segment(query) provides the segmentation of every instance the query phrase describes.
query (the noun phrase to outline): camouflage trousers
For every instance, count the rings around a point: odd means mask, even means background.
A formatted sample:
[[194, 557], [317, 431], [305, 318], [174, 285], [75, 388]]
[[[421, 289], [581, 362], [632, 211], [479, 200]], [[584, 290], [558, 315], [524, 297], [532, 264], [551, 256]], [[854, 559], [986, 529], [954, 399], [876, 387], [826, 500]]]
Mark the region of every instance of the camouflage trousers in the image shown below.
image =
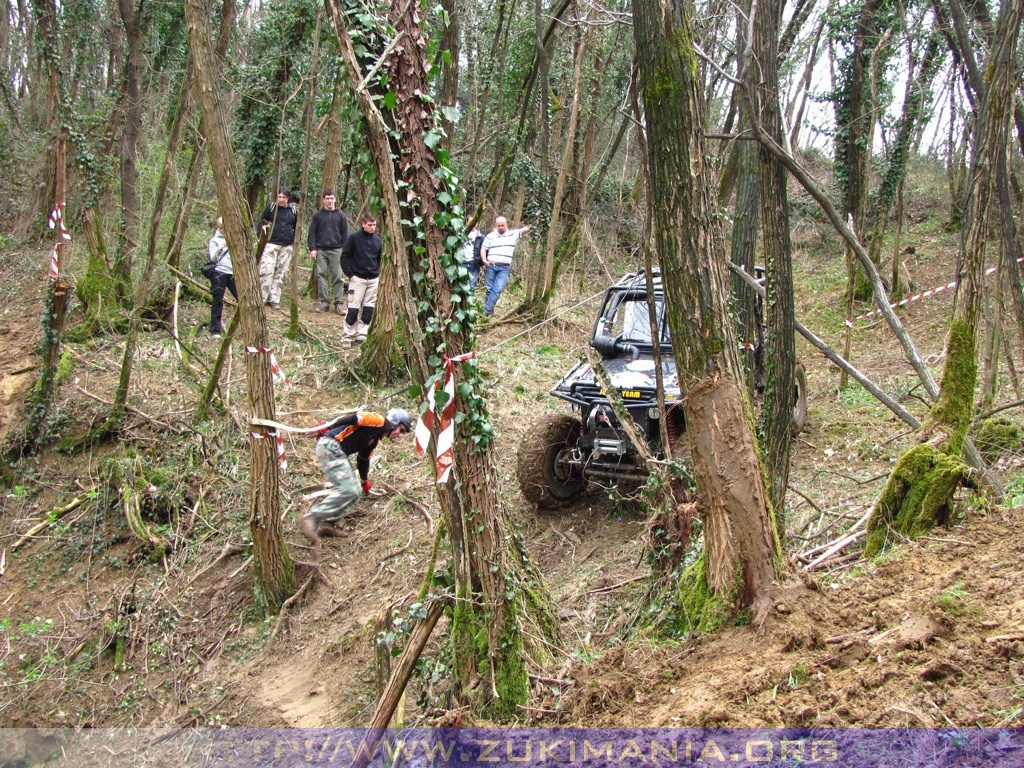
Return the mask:
[[353, 504], [359, 499], [362, 489], [358, 474], [347, 455], [343, 451], [339, 442], [333, 438], [325, 437], [319, 440], [316, 447], [316, 455], [327, 482], [334, 486], [332, 491], [310, 509], [308, 516], [319, 522], [333, 522], [344, 518]]

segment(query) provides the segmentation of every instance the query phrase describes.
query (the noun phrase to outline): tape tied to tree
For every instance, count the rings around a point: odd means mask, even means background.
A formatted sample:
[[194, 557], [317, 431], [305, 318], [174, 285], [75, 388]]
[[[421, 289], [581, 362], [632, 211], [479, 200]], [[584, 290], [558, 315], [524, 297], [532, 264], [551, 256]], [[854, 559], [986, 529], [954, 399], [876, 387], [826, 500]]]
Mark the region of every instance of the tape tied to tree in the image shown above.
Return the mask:
[[52, 248], [50, 255], [49, 278], [52, 280], [57, 280], [59, 276], [60, 256], [63, 245], [71, 240], [70, 235], [65, 225], [64, 218], [64, 212], [65, 202], [58, 202], [49, 217], [47, 224], [48, 228], [52, 230], [57, 230], [59, 235], [59, 239]]
[[270, 368], [274, 381], [280, 383], [285, 390], [291, 389], [291, 382], [283, 372], [277, 361], [272, 348], [266, 347], [262, 347], [246, 346], [245, 351], [249, 354], [258, 354], [263, 353], [267, 354]]
[[[892, 305], [893, 309], [901, 308], [914, 302], [923, 300], [939, 294], [947, 290], [955, 289], [958, 285], [958, 281], [953, 281], [946, 284], [915, 294], [900, 301]], [[846, 326], [852, 327], [856, 322], [874, 317], [882, 313], [878, 309], [874, 309], [855, 317], [845, 321]], [[985, 277], [998, 272], [998, 267], [991, 267], [985, 270]], [[1016, 263], [1020, 263], [1024, 262], [1024, 257], [1016, 259]]]
[[[430, 390], [427, 400], [427, 406], [417, 423], [415, 431], [415, 444], [417, 452], [425, 456], [432, 434], [436, 431], [435, 456], [437, 484], [445, 484], [448, 480], [454, 463], [455, 401], [454, 365], [477, 356], [474, 351], [453, 357], [445, 356], [443, 377], [434, 383]], [[436, 410], [436, 394], [439, 387], [448, 395], [439, 415]]]
[[275, 443], [279, 466], [281, 471], [284, 472], [287, 470], [287, 461], [284, 448], [283, 438], [280, 432], [276, 431], [264, 433], [251, 432], [252, 439], [273, 439]]

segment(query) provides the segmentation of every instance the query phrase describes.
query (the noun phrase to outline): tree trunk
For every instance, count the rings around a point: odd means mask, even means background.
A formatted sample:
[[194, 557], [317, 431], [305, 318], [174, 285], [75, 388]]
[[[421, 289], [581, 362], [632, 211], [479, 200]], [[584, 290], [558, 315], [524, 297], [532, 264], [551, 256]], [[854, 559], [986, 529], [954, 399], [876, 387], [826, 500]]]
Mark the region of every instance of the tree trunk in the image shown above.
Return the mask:
[[[474, 360], [458, 366], [457, 406], [466, 418], [457, 422], [450, 482], [436, 486], [451, 543], [455, 598], [452, 620], [453, 664], [460, 699], [470, 702], [477, 713], [504, 721], [518, 715], [529, 694], [527, 655], [544, 658], [548, 653], [545, 643], [557, 637], [557, 623], [545, 588], [500, 505], [491, 442], [491, 425], [480, 393], [482, 384]], [[450, 171], [431, 148], [441, 141], [432, 103], [425, 96], [431, 92], [424, 53], [426, 44], [418, 25], [417, 8], [396, 0], [387, 21], [406, 42], [387, 57], [384, 68], [397, 95], [394, 117], [400, 138], [400, 156], [393, 160], [383, 118], [368, 92], [356, 93], [367, 124], [369, 142], [385, 197], [386, 223], [393, 243], [411, 242], [416, 246], [396, 251], [397, 290], [407, 326], [411, 329], [408, 357], [414, 383], [424, 388], [438, 372], [440, 355], [455, 357], [473, 348], [476, 311], [470, 306], [467, 273], [461, 265], [461, 210], [454, 190], [449, 188]], [[347, 32], [354, 25], [366, 34], [364, 13], [345, 14], [337, 0], [329, 0], [345, 65], [354, 84], [364, 77]], [[397, 197], [396, 168], [400, 171], [404, 190], [401, 203]]]
[[[319, 78], [319, 53], [321, 32], [324, 19], [324, 12], [322, 8], [317, 13], [312, 52], [308, 88], [303, 109], [303, 130], [304, 136], [296, 221], [294, 231], [294, 241], [292, 257], [290, 261], [290, 290], [291, 304], [289, 308], [289, 326], [286, 334], [288, 338], [294, 340], [300, 337], [298, 272], [299, 250], [306, 241], [304, 231], [309, 181], [309, 161], [312, 149], [313, 135], [313, 125], [315, 116]], [[315, 277], [315, 265], [312, 273]]]
[[138, 174], [136, 163], [139, 151], [143, 107], [140, 90], [143, 63], [142, 39], [143, 35], [141, 5], [136, 7], [134, 0], [118, 0], [118, 10], [128, 43], [128, 55], [125, 68], [124, 119], [120, 151], [121, 225], [114, 268], [114, 275], [120, 300], [137, 295], [132, 289], [132, 274], [134, 255], [140, 241], [139, 223]]
[[901, 456], [869, 519], [866, 554], [877, 555], [889, 542], [890, 528], [912, 538], [949, 521], [956, 490], [962, 485], [975, 485], [972, 474], [961, 458], [970, 424], [978, 373], [977, 354], [977, 334], [982, 306], [986, 245], [994, 205], [998, 205], [999, 166], [1004, 162], [1015, 93], [1020, 77], [1015, 56], [1021, 21], [1024, 16], [1024, 0], [1010, 0], [1002, 5], [984, 75], [985, 89], [976, 95], [981, 103], [974, 131], [965, 224], [958, 253], [958, 278], [953, 314], [945, 346], [945, 363], [938, 396], [927, 420], [918, 432], [915, 445]]
[[[268, 349], [270, 345], [253, 247], [253, 227], [248, 208], [244, 205], [223, 104], [218, 98], [219, 69], [210, 46], [209, 0], [185, 0], [185, 14], [203, 121], [217, 192], [218, 204], [223, 219], [239, 294], [238, 310], [244, 345], [248, 348]], [[254, 559], [261, 596], [271, 613], [275, 613], [295, 589], [294, 567], [287, 551], [282, 531], [276, 446], [265, 428], [253, 429], [265, 439], [250, 438], [252, 476], [249, 509], [249, 519], [254, 545]], [[276, 420], [272, 378], [267, 353], [246, 354], [246, 370], [249, 410], [255, 419]]]
[[[758, 168], [766, 277], [765, 319], [767, 328], [762, 355], [764, 366], [764, 398], [761, 423], [762, 447], [773, 513], [779, 535], [785, 531], [785, 497], [788, 483], [795, 363], [794, 304], [786, 170], [763, 145], [758, 145]], [[762, 0], [756, 7], [751, 45], [753, 61], [745, 66], [745, 88], [752, 119], [758, 120], [763, 131], [781, 145], [785, 135], [782, 124], [779, 97], [777, 44], [783, 9], [781, 0]]]
[[704, 521], [705, 550], [698, 561], [679, 576], [672, 607], [663, 621], [670, 632], [713, 628], [739, 608], [754, 604], [772, 582], [778, 563], [778, 544], [773, 530], [738, 359], [735, 333], [728, 315], [723, 232], [714, 205], [714, 186], [703, 140], [705, 113], [691, 21], [692, 5], [686, 1], [633, 0], [634, 31], [640, 83], [648, 125], [648, 146], [655, 241], [661, 264], [668, 316], [693, 457], [699, 509]]
[[[756, 144], [751, 141], [739, 141], [732, 154], [736, 159], [735, 182], [736, 192], [731, 243], [730, 262], [750, 275], [754, 275], [759, 222], [759, 189], [757, 165], [758, 155]], [[755, 348], [744, 353], [742, 359], [747, 381], [748, 394], [753, 398], [755, 387], [762, 383], [754, 380], [762, 374], [760, 360], [763, 349], [763, 329], [757, 322], [756, 297], [742, 279], [735, 275], [731, 277], [732, 305], [736, 313], [738, 334], [741, 342], [753, 344]], [[751, 4], [750, 0], [745, 0], [737, 16], [737, 48], [742, 54], [748, 45], [747, 34]], [[749, 127], [749, 120], [746, 114], [748, 107], [738, 104], [740, 132]], [[729, 183], [720, 185], [720, 192], [733, 185]]]

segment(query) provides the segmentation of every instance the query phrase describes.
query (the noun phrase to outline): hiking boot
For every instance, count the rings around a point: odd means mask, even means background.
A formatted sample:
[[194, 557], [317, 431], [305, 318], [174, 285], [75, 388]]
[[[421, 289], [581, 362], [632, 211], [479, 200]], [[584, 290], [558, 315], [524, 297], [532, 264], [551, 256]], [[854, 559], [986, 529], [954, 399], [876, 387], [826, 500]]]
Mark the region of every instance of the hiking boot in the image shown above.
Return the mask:
[[318, 311], [324, 313], [329, 312], [330, 310], [330, 306], [326, 303], [321, 303], [318, 307]]
[[317, 528], [316, 532], [319, 537], [341, 537], [343, 534], [341, 530], [334, 521], [326, 521], [319, 524]]
[[318, 546], [320, 542], [317, 523], [313, 518], [308, 515], [304, 515], [298, 519], [298, 527], [300, 531], [314, 546]]
[[340, 303], [335, 303], [335, 313], [341, 315], [345, 314], [345, 309], [344, 304]]

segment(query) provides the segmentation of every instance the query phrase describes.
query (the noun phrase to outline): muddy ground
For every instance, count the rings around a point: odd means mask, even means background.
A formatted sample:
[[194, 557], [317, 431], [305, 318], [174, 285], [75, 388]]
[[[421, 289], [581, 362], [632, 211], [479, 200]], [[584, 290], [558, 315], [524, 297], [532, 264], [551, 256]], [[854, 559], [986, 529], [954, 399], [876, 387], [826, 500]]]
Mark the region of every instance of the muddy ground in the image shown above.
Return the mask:
[[[154, 327], [143, 338], [132, 415], [121, 440], [68, 456], [46, 449], [18, 463], [19, 481], [5, 493], [0, 529], [7, 562], [0, 584], [0, 722], [4, 726], [93, 725], [359, 726], [369, 721], [379, 682], [373, 642], [390, 607], [405, 607], [423, 579], [439, 516], [426, 463], [412, 452], [411, 440], [379, 449], [372, 476], [381, 495], [363, 501], [338, 538], [313, 551], [295, 530], [293, 522], [320, 481], [311, 438], [290, 439], [282, 493], [288, 546], [308, 591], [280, 620], [264, 620], [254, 604], [248, 536], [243, 364], [237, 346], [225, 387], [233, 414], [194, 429], [188, 417], [200, 383], [183, 372], [166, 329]], [[515, 460], [519, 443], [539, 413], [562, 409], [546, 392], [581, 355], [597, 307], [590, 302], [539, 328], [499, 322], [481, 331], [481, 362], [491, 381], [502, 498], [521, 527], [559, 608], [563, 637], [550, 668], [534, 669], [534, 697], [521, 722], [606, 726], [1006, 726], [1024, 722], [1024, 599], [1020, 589], [1024, 508], [989, 507], [964, 492], [954, 528], [900, 546], [872, 564], [852, 554], [813, 573], [804, 572], [795, 556], [840, 534], [867, 510], [908, 437], [904, 426], [857, 387], [839, 393], [836, 372], [801, 341], [810, 394], [809, 428], [795, 441], [788, 521], [792, 577], [778, 586], [767, 617], [708, 636], [659, 641], [622, 633], [644, 591], [645, 509], [635, 501], [610, 499], [599, 489], [557, 515], [529, 510], [515, 486]], [[353, 354], [340, 351], [340, 317], [316, 313], [303, 298], [301, 317], [318, 342], [284, 340], [287, 314], [271, 311], [269, 321], [279, 358], [295, 387], [278, 395], [278, 414], [290, 423], [311, 424], [340, 408], [362, 405], [415, 407], [402, 393], [402, 377], [374, 389], [348, 373]], [[5, 301], [0, 313], [0, 430], [16, 429], [32, 382], [44, 277], [35, 254], [6, 254], [0, 266]], [[842, 252], [834, 238], [807, 224], [796, 227], [798, 314], [833, 345], [842, 346]], [[70, 347], [72, 366], [55, 408], [57, 434], [81, 434], [102, 417], [116, 381], [121, 339], [101, 337]], [[163, 469], [152, 491], [152, 509], [174, 509], [155, 522], [175, 546], [167, 558], [150, 563], [126, 531], [104, 469], [131, 445], [138, 467]], [[854, 361], [919, 415], [925, 412], [912, 376], [887, 329], [869, 321], [856, 325]], [[408, 724], [468, 723], [451, 702], [441, 623], [409, 692], [404, 715]], [[947, 281], [956, 237], [922, 225], [910, 274], [922, 290]], [[942, 333], [951, 307], [949, 295], [911, 306], [901, 314], [936, 372], [941, 370]], [[180, 335], [189, 340], [194, 362], [209, 364], [216, 347], [201, 327], [208, 308], [193, 301], [181, 306]], [[594, 265], [564, 277], [559, 309], [573, 306], [609, 281]], [[77, 496], [82, 504], [13, 553], [12, 543], [32, 525]], [[1024, 450], [1005, 456], [997, 466], [1004, 481], [1019, 481]], [[1000, 402], [1018, 397], [1006, 383]]]

